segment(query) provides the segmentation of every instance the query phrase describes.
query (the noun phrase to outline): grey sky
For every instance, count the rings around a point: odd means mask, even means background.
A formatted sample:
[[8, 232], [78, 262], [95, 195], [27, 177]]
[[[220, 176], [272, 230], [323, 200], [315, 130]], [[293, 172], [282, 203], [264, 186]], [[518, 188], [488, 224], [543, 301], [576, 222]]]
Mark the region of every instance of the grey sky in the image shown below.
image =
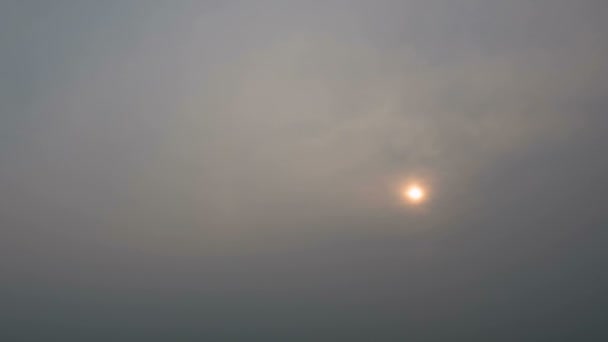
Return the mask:
[[[0, 2], [0, 205], [1, 295], [0, 332], [4, 340], [123, 341], [278, 340], [449, 341], [602, 341], [608, 334], [603, 322], [608, 312], [606, 259], [608, 210], [608, 156], [606, 152], [608, 56], [606, 6], [603, 1], [522, 0], [302, 1], [31, 1]], [[396, 186], [409, 177], [420, 177], [429, 183], [433, 198], [421, 212], [399, 203]]]

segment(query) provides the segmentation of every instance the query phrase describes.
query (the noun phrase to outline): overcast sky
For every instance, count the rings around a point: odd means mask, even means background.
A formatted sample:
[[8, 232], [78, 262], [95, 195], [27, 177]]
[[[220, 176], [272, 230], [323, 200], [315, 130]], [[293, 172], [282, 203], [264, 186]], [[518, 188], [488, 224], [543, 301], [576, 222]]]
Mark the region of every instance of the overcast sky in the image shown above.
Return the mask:
[[[0, 339], [6, 341], [604, 341], [608, 339], [608, 141], [608, 4], [602, 0], [339, 0], [317, 1], [0, 0]], [[424, 183], [430, 196], [422, 206], [407, 205], [399, 196], [400, 186], [411, 178]]]

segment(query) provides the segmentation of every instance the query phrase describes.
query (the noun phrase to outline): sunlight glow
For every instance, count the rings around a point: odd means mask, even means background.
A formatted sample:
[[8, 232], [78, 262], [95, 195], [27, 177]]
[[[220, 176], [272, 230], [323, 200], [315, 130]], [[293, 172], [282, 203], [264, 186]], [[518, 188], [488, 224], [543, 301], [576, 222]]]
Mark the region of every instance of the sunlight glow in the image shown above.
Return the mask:
[[417, 204], [421, 203], [426, 199], [427, 195], [426, 190], [421, 186], [417, 184], [412, 184], [405, 186], [402, 192], [404, 199], [408, 202], [412, 204]]

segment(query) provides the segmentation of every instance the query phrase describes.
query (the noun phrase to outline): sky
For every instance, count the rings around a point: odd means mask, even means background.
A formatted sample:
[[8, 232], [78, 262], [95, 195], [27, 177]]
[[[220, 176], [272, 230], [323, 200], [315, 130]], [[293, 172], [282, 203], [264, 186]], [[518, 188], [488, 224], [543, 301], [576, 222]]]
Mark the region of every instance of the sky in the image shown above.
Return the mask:
[[[3, 0], [0, 4], [0, 339], [4, 341], [604, 341], [608, 339], [608, 200], [608, 62], [608, 4], [602, 0], [328, 0], [178, 1], [155, 0]], [[419, 205], [404, 202], [401, 187], [412, 179], [424, 185], [429, 197]]]

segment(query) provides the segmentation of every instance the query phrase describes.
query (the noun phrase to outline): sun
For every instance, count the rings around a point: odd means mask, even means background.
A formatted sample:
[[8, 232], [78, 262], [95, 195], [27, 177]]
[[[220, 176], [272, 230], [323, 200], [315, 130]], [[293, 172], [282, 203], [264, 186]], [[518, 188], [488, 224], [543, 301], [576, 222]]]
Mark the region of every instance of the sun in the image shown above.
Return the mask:
[[421, 186], [417, 184], [409, 184], [404, 187], [402, 191], [402, 195], [404, 199], [408, 202], [412, 204], [419, 204], [425, 201], [427, 197], [427, 191]]

